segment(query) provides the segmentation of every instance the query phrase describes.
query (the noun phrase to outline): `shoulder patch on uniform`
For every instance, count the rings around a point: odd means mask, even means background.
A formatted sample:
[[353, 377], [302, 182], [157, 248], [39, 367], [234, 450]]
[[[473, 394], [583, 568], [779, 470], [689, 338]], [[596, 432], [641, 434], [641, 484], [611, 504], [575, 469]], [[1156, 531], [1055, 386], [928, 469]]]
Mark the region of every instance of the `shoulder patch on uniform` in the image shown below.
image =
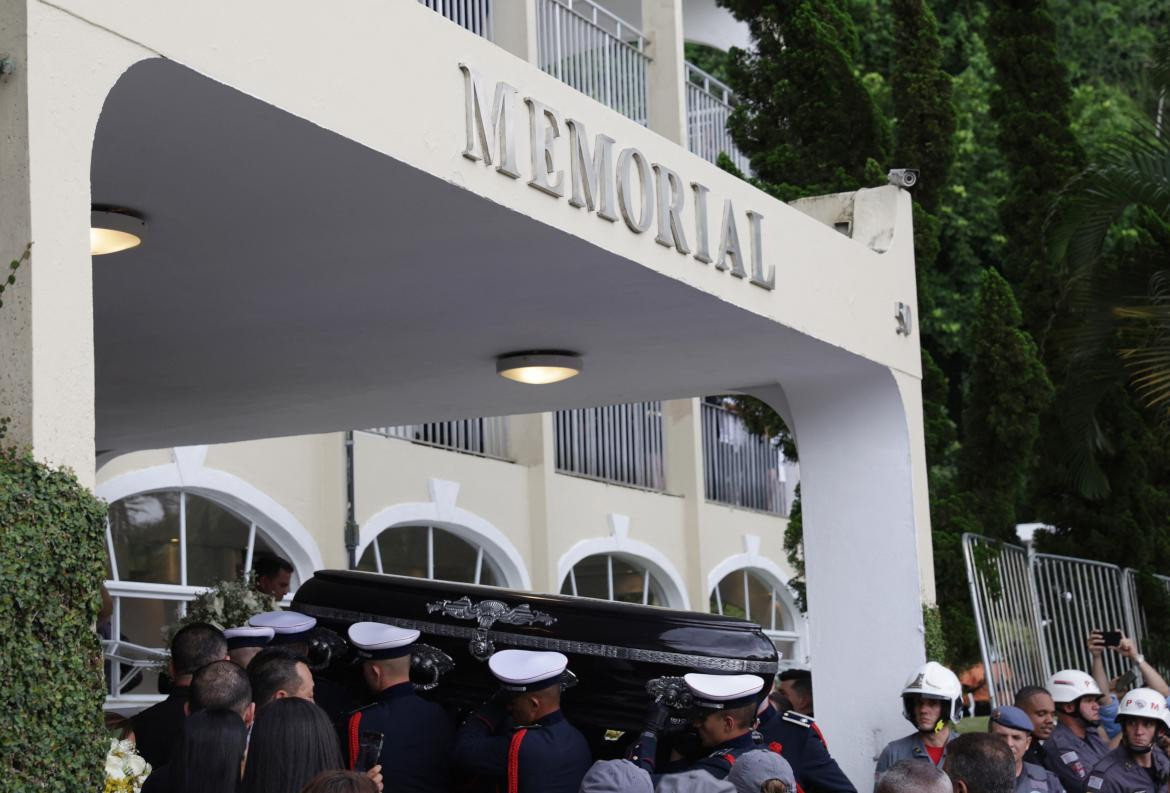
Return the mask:
[[782, 715], [782, 719], [787, 722], [806, 728], [810, 728], [813, 723], [813, 719], [805, 715], [792, 711], [787, 711]]
[[1104, 781], [1103, 777], [1093, 775], [1088, 779], [1087, 786], [1089, 789], [1098, 790], [1102, 788]]
[[1071, 764], [1075, 762], [1079, 759], [1076, 751], [1071, 751], [1064, 752], [1060, 754], [1060, 760], [1067, 764]]

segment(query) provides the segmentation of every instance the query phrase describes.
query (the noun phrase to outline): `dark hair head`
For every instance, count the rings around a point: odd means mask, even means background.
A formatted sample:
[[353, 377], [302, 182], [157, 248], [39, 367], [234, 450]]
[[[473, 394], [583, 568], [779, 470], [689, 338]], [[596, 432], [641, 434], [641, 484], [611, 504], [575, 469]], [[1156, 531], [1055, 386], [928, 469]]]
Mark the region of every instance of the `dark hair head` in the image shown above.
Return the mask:
[[171, 642], [171, 657], [175, 674], [179, 676], [191, 674], [213, 661], [224, 659], [227, 655], [227, 643], [221, 631], [210, 624], [198, 622], [186, 625], [176, 632]]
[[1029, 685], [1021, 688], [1016, 692], [1013, 704], [1017, 707], [1023, 707], [1027, 705], [1032, 698], [1039, 694], [1049, 695], [1049, 692], [1043, 687], [1033, 685]]
[[725, 712], [733, 717], [737, 728], [751, 728], [755, 723], [757, 716], [757, 706], [754, 702], [739, 707], [727, 709]]
[[258, 578], [263, 577], [272, 577], [277, 575], [282, 571], [286, 571], [291, 574], [294, 569], [291, 563], [280, 557], [266, 554], [255, 559], [253, 564], [253, 568]]
[[947, 745], [945, 768], [953, 783], [964, 781], [969, 793], [1013, 793], [1015, 782], [1015, 761], [1005, 742], [997, 736], [986, 733], [970, 733], [962, 735]]
[[242, 718], [252, 700], [252, 691], [247, 672], [232, 661], [222, 660], [210, 663], [199, 669], [193, 677], [190, 689], [190, 708], [192, 712], [203, 710], [226, 709], [235, 712]]
[[768, 697], [774, 708], [780, 713], [784, 713], [792, 710], [792, 704], [788, 697], [779, 689], [775, 689], [769, 693]]
[[377, 788], [373, 781], [363, 774], [352, 771], [340, 770], [334, 770], [321, 773], [315, 777], [300, 793], [377, 793]]
[[221, 709], [213, 709], [194, 713], [184, 721], [182, 734], [171, 757], [170, 770], [172, 790], [176, 793], [234, 793], [239, 786], [241, 764], [246, 744], [246, 731], [242, 718], [233, 711]]
[[782, 682], [790, 682], [795, 690], [799, 692], [802, 696], [812, 697], [812, 688], [811, 671], [803, 669], [786, 669], [778, 675], [778, 680]]
[[896, 763], [880, 776], [874, 793], [952, 793], [952, 786], [947, 774], [932, 764], [913, 759], [908, 759]]
[[252, 696], [258, 707], [262, 707], [271, 701], [278, 690], [293, 691], [300, 687], [301, 681], [297, 671], [297, 663], [307, 664], [307, 658], [283, 646], [266, 647], [256, 655], [248, 666], [247, 673], [251, 686]]
[[312, 702], [296, 698], [282, 698], [271, 702], [258, 710], [252, 730], [242, 788], [243, 793], [290, 793], [301, 790], [311, 780], [324, 771], [343, 768], [337, 734], [323, 710]]

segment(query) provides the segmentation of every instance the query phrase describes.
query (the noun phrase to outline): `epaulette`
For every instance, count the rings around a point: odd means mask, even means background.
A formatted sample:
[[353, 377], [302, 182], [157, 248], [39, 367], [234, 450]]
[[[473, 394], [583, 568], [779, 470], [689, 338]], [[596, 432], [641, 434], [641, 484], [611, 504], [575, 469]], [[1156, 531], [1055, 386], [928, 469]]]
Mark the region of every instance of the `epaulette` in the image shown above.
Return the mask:
[[790, 710], [782, 714], [781, 718], [785, 721], [806, 728], [812, 728], [814, 724], [814, 720], [810, 717]]

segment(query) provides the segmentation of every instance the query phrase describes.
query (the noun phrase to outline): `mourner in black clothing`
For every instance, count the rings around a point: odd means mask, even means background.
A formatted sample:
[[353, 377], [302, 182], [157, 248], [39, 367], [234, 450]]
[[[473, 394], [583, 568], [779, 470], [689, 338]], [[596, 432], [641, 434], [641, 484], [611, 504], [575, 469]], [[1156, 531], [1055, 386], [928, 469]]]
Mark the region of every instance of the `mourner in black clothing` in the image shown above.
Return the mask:
[[1032, 722], [1032, 740], [1023, 761], [1047, 768], [1045, 742], [1051, 737], [1056, 725], [1056, 706], [1049, 692], [1040, 686], [1025, 686], [1016, 693], [1013, 705], [1024, 711]]
[[241, 790], [245, 793], [299, 793], [306, 784], [323, 771], [343, 768], [337, 733], [324, 712], [312, 702], [294, 696], [275, 700], [258, 709], [250, 740]]
[[238, 713], [224, 709], [214, 709], [195, 712], [185, 721], [182, 735], [176, 744], [169, 764], [152, 771], [143, 786], [142, 793], [234, 793], [239, 786], [246, 743], [246, 728]]
[[292, 697], [314, 701], [315, 683], [304, 656], [282, 646], [266, 648], [253, 659], [247, 670], [256, 707], [260, 708], [277, 699]]
[[227, 659], [227, 645], [222, 633], [207, 623], [192, 623], [180, 629], [172, 639], [169, 670], [173, 685], [167, 699], [137, 714], [132, 720], [132, 734], [139, 753], [147, 762], [156, 767], [167, 763], [174, 745], [180, 736], [185, 718], [191, 678], [198, 669], [214, 661]]
[[509, 650], [498, 651], [489, 660], [490, 671], [500, 681], [502, 694], [472, 715], [457, 732], [453, 755], [454, 762], [464, 771], [499, 784], [501, 793], [576, 793], [593, 760], [584, 736], [566, 720], [560, 709], [561, 686], [565, 677], [567, 659], [562, 653]]
[[411, 649], [421, 633], [380, 623], [360, 622], [349, 627], [348, 636], [362, 661], [362, 674], [368, 688], [378, 696], [375, 702], [350, 714], [345, 720], [342, 739], [343, 755], [349, 768], [354, 769], [359, 761], [363, 735], [372, 733], [374, 738], [381, 741], [380, 762], [385, 776], [393, 781], [393, 789], [405, 793], [446, 793], [450, 788], [450, 757], [453, 734], [452, 724], [440, 706], [419, 696], [410, 681]]

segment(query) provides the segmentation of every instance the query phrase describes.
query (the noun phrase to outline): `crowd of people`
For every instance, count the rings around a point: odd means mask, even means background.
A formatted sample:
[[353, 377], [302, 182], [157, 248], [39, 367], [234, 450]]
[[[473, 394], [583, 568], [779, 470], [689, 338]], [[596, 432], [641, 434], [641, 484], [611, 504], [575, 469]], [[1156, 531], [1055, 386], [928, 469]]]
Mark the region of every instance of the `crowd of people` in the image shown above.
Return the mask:
[[[355, 711], [345, 688], [310, 668], [308, 640], [316, 619], [296, 612], [276, 611], [253, 616], [248, 625], [223, 631], [204, 623], [186, 625], [171, 640], [169, 696], [132, 719], [130, 731], [140, 753], [153, 767], [143, 793], [309, 793], [492, 791], [513, 793], [603, 793], [662, 791], [728, 793], [857, 793], [836, 763], [813, 719], [812, 683], [807, 670], [786, 670], [774, 683], [756, 675], [685, 674], [685, 709], [677, 699], [658, 697], [647, 712], [644, 726], [621, 759], [596, 760], [587, 740], [561, 710], [561, 694], [571, 677], [566, 656], [557, 652], [505, 649], [493, 653], [486, 663], [499, 691], [456, 726], [445, 708], [419, 695], [409, 676], [418, 631], [375, 622], [350, 625], [347, 636], [370, 700]], [[962, 714], [962, 686], [953, 672], [932, 661], [915, 671], [902, 691], [903, 713], [915, 731], [887, 745], [877, 760], [876, 793], [1165, 793], [1169, 776], [1170, 689], [1124, 636], [1114, 649], [1130, 658], [1146, 684], [1118, 694], [1105, 678], [1103, 635], [1096, 631], [1089, 639], [1093, 673], [1063, 669], [1042, 686], [1022, 687], [1013, 705], [993, 709], [987, 733], [955, 733]]]

